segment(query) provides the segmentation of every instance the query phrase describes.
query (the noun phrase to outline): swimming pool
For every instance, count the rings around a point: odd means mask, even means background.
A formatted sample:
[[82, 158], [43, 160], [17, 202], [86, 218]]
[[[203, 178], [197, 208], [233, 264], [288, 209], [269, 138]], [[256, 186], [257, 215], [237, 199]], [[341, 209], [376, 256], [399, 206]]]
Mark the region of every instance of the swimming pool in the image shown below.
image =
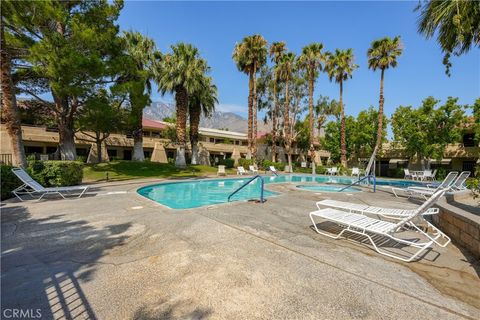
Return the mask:
[[[184, 209], [193, 208], [224, 203], [228, 202], [228, 196], [252, 177], [242, 177], [240, 178], [233, 178], [200, 180], [162, 183], [143, 187], [137, 190], [140, 195], [161, 204], [174, 209]], [[300, 175], [291, 175], [263, 176], [265, 184], [282, 183], [312, 183], [348, 185], [356, 181], [356, 178], [348, 177]], [[257, 179], [232, 197], [231, 201], [258, 199], [260, 194], [260, 180]], [[413, 185], [419, 185], [419, 182], [382, 179], [377, 179], [377, 185], [387, 185], [403, 187]], [[278, 194], [265, 188], [264, 195], [265, 198], [271, 197]], [[315, 184], [308, 187], [313, 189]], [[320, 191], [328, 191], [326, 190], [317, 190]]]

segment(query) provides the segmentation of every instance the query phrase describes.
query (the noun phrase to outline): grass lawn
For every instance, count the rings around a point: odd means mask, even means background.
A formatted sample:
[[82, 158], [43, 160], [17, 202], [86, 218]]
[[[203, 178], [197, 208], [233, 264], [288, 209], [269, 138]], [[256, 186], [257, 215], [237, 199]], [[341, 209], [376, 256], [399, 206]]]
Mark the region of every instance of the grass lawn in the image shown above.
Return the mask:
[[[217, 168], [215, 167], [200, 165], [188, 166], [184, 169], [180, 169], [171, 164], [164, 164], [152, 162], [120, 161], [112, 161], [107, 163], [93, 164], [86, 164], [83, 170], [84, 176], [83, 180], [86, 182], [99, 181], [106, 181], [107, 171], [109, 181], [115, 181], [142, 178], [171, 178], [194, 177], [209, 175], [213, 175], [217, 173]], [[230, 174], [235, 173], [234, 169], [228, 169], [226, 173]]]

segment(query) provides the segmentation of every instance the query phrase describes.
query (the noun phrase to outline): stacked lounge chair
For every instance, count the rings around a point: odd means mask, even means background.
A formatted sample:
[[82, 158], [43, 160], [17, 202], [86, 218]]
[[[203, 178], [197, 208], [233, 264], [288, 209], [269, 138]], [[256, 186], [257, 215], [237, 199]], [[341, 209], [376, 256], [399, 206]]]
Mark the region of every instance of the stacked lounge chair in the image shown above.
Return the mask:
[[[430, 198], [415, 210], [412, 211], [399, 221], [395, 223], [366, 216], [366, 215], [330, 208], [326, 208], [311, 212], [309, 215], [316, 232], [334, 239], [338, 239], [346, 232], [353, 233], [367, 238], [371, 243], [376, 251], [381, 254], [386, 256], [408, 262], [413, 260], [434, 244], [444, 247], [450, 243], [450, 238], [433, 225], [429, 224], [429, 227], [433, 227], [431, 234], [417, 226], [414, 222], [417, 217], [420, 217], [430, 209], [445, 193], [447, 189], [438, 189]], [[380, 249], [376, 242], [377, 241], [385, 242], [385, 238], [389, 239], [417, 250], [408, 257]], [[337, 224], [341, 227], [341, 231], [336, 235], [320, 230], [315, 222], [314, 217], [323, 219]], [[427, 239], [422, 242], [403, 238], [396, 235], [402, 230], [413, 230], [417, 232]]]

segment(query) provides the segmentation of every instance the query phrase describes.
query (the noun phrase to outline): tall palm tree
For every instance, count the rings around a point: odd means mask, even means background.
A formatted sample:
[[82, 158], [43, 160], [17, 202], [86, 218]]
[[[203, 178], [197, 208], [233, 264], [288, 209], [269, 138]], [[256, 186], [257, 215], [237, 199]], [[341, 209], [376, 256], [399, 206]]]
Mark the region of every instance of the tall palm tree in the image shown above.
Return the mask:
[[312, 174], [315, 174], [315, 160], [314, 137], [314, 102], [313, 98], [314, 90], [315, 83], [320, 71], [322, 71], [325, 60], [325, 54], [322, 52], [323, 48], [323, 44], [319, 43], [313, 43], [306, 46], [302, 49], [302, 53], [299, 57], [298, 61], [299, 63], [299, 67], [305, 70], [307, 74], [308, 83], [309, 99], [309, 126], [310, 134], [309, 136], [310, 152], [312, 167]]
[[397, 58], [402, 54], [403, 48], [399, 35], [394, 38], [387, 37], [373, 41], [367, 53], [369, 68], [374, 70], [380, 69], [381, 73], [380, 86], [379, 111], [378, 116], [378, 123], [376, 143], [376, 148], [381, 148], [383, 127], [384, 107], [384, 71], [390, 67], [395, 68], [397, 65]]
[[238, 70], [243, 72], [249, 75], [249, 85], [248, 108], [248, 146], [249, 152], [255, 159], [256, 155], [257, 122], [256, 91], [256, 74], [262, 66], [266, 63], [267, 51], [267, 42], [261, 35], [257, 34], [256, 35], [248, 36], [243, 39], [242, 42], [236, 44], [234, 50], [232, 57], [236, 63]]
[[205, 116], [210, 116], [214, 111], [216, 102], [218, 104], [217, 95], [217, 87], [212, 82], [212, 78], [205, 76], [203, 79], [202, 89], [191, 94], [188, 101], [189, 109], [190, 133], [190, 140], [192, 153], [191, 162], [192, 165], [199, 164], [198, 151], [199, 125], [201, 113]]
[[11, 55], [9, 51], [5, 40], [4, 23], [4, 13], [3, 11], [0, 20], [0, 56], [1, 84], [2, 118], [5, 122], [7, 131], [10, 137], [12, 149], [12, 163], [17, 166], [26, 167], [27, 165], [23, 143], [19, 109], [18, 108], [16, 100], [15, 89], [12, 78]]
[[144, 161], [142, 121], [143, 115], [143, 109], [150, 103], [151, 85], [151, 81], [153, 78], [152, 65], [155, 59], [155, 55], [158, 53], [154, 41], [138, 32], [129, 31], [124, 33], [125, 50], [132, 63], [127, 80], [130, 82], [129, 89], [129, 100], [131, 107], [130, 119], [133, 123], [131, 128], [134, 141], [134, 145], [132, 159], [136, 161]]
[[285, 83], [284, 104], [283, 134], [284, 138], [284, 142], [285, 150], [287, 154], [289, 170], [290, 172], [292, 169], [292, 160], [291, 153], [292, 135], [290, 121], [290, 103], [289, 88], [289, 84], [292, 80], [293, 74], [295, 70], [295, 66], [296, 58], [294, 53], [289, 52], [281, 56], [278, 67], [278, 75], [280, 80]]
[[418, 29], [419, 33], [423, 34], [427, 39], [437, 35], [437, 41], [440, 45], [443, 52], [445, 53], [443, 62], [446, 67], [446, 74], [450, 76], [450, 66], [451, 68], [450, 58], [451, 54], [458, 56], [468, 52], [472, 47], [480, 47], [480, 6], [478, 1], [466, 1], [437, 0], [433, 1], [420, 1], [416, 10], [420, 11], [420, 16], [418, 20]]
[[339, 83], [339, 101], [341, 121], [341, 162], [344, 167], [347, 167], [346, 133], [346, 123], [343, 102], [343, 82], [351, 78], [354, 70], [359, 67], [354, 62], [353, 50], [351, 49], [343, 50], [336, 49], [334, 53], [330, 53], [327, 55], [326, 66], [325, 66], [331, 82], [333, 79], [337, 83]]
[[276, 160], [276, 149], [277, 137], [278, 115], [278, 111], [277, 94], [277, 87], [279, 79], [278, 74], [278, 66], [280, 61], [282, 57], [286, 51], [286, 43], [282, 41], [280, 42], [273, 42], [269, 50], [269, 54], [274, 65], [273, 93], [273, 108], [271, 118], [272, 116], [272, 147], [271, 151], [272, 157], [272, 161], [275, 162]]
[[168, 92], [175, 94], [176, 108], [176, 118], [177, 152], [175, 164], [178, 167], [186, 167], [185, 155], [186, 143], [186, 121], [189, 101], [188, 100], [190, 95], [202, 89], [204, 75], [209, 69], [206, 61], [200, 58], [198, 49], [190, 44], [180, 43], [171, 46], [172, 53], [164, 55], [160, 64], [156, 71], [156, 80], [162, 95]]

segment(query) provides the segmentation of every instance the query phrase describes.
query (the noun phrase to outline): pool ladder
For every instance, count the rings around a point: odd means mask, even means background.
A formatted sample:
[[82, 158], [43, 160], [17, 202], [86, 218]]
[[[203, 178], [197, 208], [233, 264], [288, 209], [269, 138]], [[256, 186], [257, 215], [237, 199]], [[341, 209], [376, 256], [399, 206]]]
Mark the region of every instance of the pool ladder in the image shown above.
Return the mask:
[[256, 179], [260, 179], [261, 183], [261, 189], [260, 198], [260, 202], [263, 203], [265, 202], [264, 195], [264, 180], [262, 176], [258, 175], [256, 175], [241, 186], [233, 192], [228, 196], [228, 202], [230, 202], [231, 197], [241, 190]]
[[368, 184], [370, 184], [370, 179], [373, 178], [373, 192], [376, 192], [376, 179], [375, 175], [367, 175], [362, 178], [343, 188], [338, 192], [341, 192], [348, 188], [357, 184], [361, 184], [359, 183], [365, 180], [368, 179]]

